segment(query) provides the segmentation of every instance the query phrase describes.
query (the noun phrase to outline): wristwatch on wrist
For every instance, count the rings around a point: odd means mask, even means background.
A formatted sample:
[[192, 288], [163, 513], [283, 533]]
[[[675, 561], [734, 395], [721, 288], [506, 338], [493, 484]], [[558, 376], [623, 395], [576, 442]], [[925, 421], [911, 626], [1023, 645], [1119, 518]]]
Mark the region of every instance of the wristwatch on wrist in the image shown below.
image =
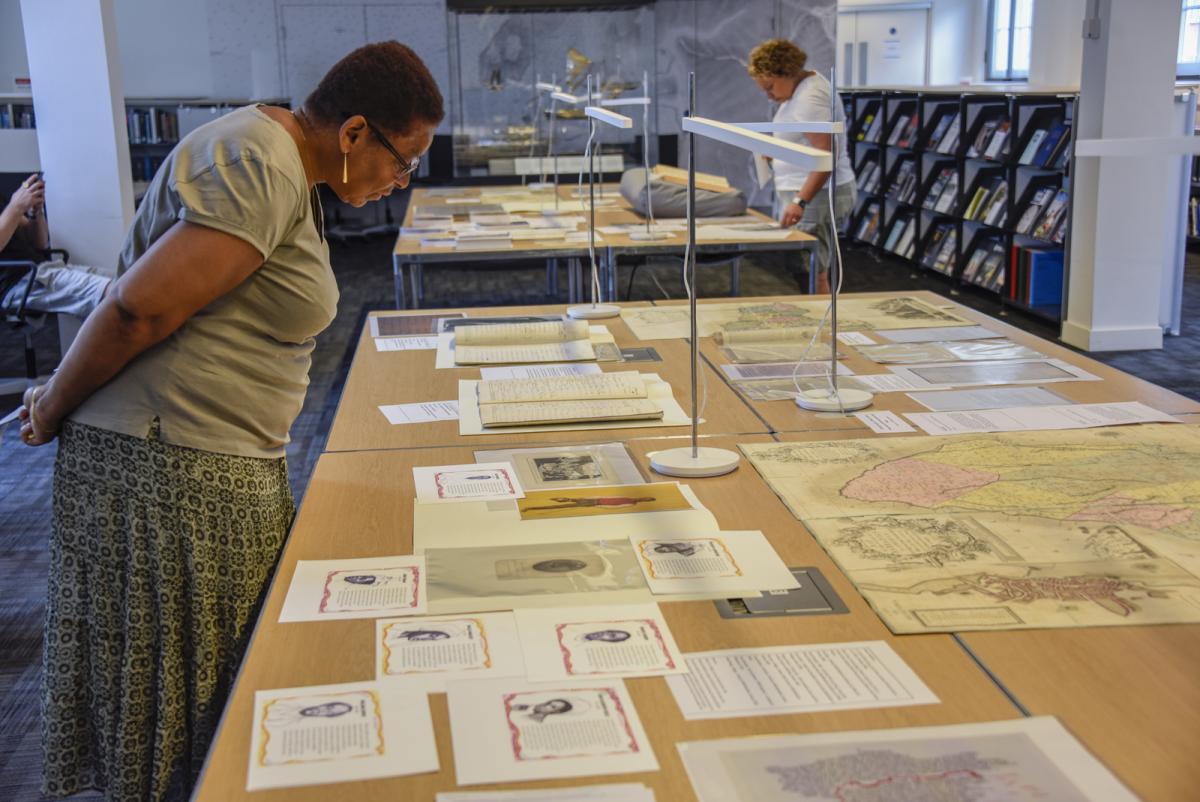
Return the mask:
[[807, 204], [808, 206], [808, 201], [798, 195], [795, 195], [792, 200], [793, 203], [799, 206], [802, 210], [806, 209]]

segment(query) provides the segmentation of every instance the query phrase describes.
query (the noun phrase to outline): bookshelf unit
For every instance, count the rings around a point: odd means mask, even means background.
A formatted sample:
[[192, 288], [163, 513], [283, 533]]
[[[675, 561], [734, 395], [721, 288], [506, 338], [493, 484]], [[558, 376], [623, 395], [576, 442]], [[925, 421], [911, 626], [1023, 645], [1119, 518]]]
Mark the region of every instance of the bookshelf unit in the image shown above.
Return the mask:
[[32, 97], [28, 94], [0, 94], [0, 172], [7, 173], [28, 174], [40, 170]]
[[127, 130], [129, 142], [131, 167], [136, 197], [140, 198], [153, 176], [171, 150], [183, 136], [203, 124], [237, 108], [254, 102], [289, 107], [291, 102], [285, 98], [274, 98], [257, 101], [231, 98], [126, 98], [125, 105]]
[[1018, 308], [1048, 320], [1060, 321], [1065, 303], [1065, 266], [1069, 246], [1071, 135], [1077, 107], [1077, 92], [1060, 90], [1016, 92], [1010, 88], [869, 88], [840, 90], [852, 127], [847, 138], [859, 188], [859, 202], [851, 218], [850, 237], [910, 261], [914, 267], [942, 274], [955, 285], [994, 295], [1004, 307]]

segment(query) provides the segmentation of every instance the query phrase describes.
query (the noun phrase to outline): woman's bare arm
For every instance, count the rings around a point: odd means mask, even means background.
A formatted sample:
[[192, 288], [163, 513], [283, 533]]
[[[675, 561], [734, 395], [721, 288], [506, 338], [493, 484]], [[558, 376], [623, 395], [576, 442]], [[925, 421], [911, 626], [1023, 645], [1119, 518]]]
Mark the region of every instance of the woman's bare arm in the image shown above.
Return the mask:
[[[169, 229], [123, 276], [113, 283], [100, 306], [89, 316], [51, 381], [37, 391], [34, 427], [26, 420], [26, 427], [32, 429], [32, 438], [23, 431], [24, 442], [35, 445], [51, 441], [61, 421], [137, 356], [166, 338], [196, 312], [237, 287], [264, 262], [261, 253], [248, 243], [232, 235], [182, 220]], [[20, 416], [28, 419], [28, 408]]]

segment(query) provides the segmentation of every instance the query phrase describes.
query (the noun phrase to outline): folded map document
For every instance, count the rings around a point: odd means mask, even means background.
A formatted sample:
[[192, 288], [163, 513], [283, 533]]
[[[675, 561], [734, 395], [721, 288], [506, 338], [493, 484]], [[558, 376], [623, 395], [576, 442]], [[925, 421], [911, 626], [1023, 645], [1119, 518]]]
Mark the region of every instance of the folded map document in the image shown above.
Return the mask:
[[488, 324], [456, 328], [453, 333], [444, 333], [439, 343], [438, 367], [490, 364], [513, 364], [590, 361], [597, 358], [593, 342], [611, 342], [611, 335], [604, 326], [590, 327], [584, 320], [554, 320], [518, 323]]
[[[477, 435], [500, 428], [516, 431], [543, 431], [650, 426], [682, 426], [690, 424], [690, 419], [673, 397], [671, 386], [657, 375], [630, 372], [568, 377], [550, 379], [481, 381], [465, 380], [459, 382], [460, 418], [460, 435]], [[633, 389], [634, 378], [642, 388], [640, 392]], [[494, 386], [484, 391], [479, 387], [489, 384]], [[484, 397], [497, 400], [485, 402]], [[499, 401], [509, 397], [513, 401]]]
[[480, 420], [485, 428], [584, 421], [662, 419], [663, 408], [649, 398], [647, 385], [635, 370], [589, 375], [547, 378], [484, 380], [477, 384]]

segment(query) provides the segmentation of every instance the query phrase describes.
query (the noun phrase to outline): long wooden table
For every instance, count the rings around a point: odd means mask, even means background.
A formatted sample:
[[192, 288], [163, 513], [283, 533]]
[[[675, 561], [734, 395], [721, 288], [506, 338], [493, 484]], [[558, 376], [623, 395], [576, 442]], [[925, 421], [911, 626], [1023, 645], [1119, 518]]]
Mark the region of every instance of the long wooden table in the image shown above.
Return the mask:
[[[360, 802], [432, 799], [436, 792], [456, 788], [445, 695], [430, 696], [441, 770], [437, 773], [334, 785], [245, 792], [255, 690], [374, 679], [374, 620], [278, 624], [277, 619], [297, 560], [357, 557], [410, 552], [414, 466], [473, 462], [472, 448], [452, 448], [324, 454], [318, 462], [194, 797], [198, 800], [354, 800]], [[662, 802], [695, 799], [674, 744], [680, 741], [779, 733], [815, 732], [943, 724], [1016, 718], [1021, 714], [950, 635], [891, 636], [825, 555], [748, 465], [727, 476], [690, 484], [724, 529], [761, 529], [788, 565], [818, 567], [851, 611], [846, 614], [798, 618], [722, 619], [710, 601], [663, 603], [662, 610], [681, 649], [686, 652], [784, 644], [882, 640], [890, 644], [941, 700], [938, 704], [869, 710], [696, 721], [684, 721], [663, 678], [640, 678], [626, 681], [661, 768], [658, 772], [479, 787], [483, 788], [562, 787], [609, 782], [645, 782]], [[640, 440], [626, 444], [644, 470], [648, 452], [678, 444], [675, 440]], [[707, 443], [732, 449], [740, 442], [770, 442], [768, 435], [710, 439]]]
[[[902, 293], [955, 313], [1016, 343], [1027, 346], [1049, 357], [1067, 362], [1099, 377], [1103, 381], [1074, 381], [1051, 383], [1044, 385], [1072, 402], [1085, 403], [1140, 401], [1165, 413], [1174, 415], [1200, 413], [1200, 402], [1191, 399], [1116, 369], [1061, 345], [1030, 334], [1005, 322], [928, 291]], [[760, 401], [749, 399], [734, 381], [730, 387], [776, 432], [852, 429], [869, 434], [869, 428], [856, 417], [802, 410], [792, 400]], [[902, 413], [929, 411], [902, 392], [876, 394], [871, 409]], [[860, 354], [852, 347], [841, 345], [838, 352], [845, 356], [839, 361], [858, 374], [885, 373], [888, 366], [875, 363]], [[701, 355], [724, 379], [729, 380], [719, 366], [730, 363], [710, 336], [701, 339]], [[794, 296], [736, 299], [740, 303], [767, 302], [797, 300]], [[856, 293], [851, 297], [866, 299], [893, 296], [899, 293]], [[679, 302], [655, 302], [655, 306], [679, 306]]]
[[[473, 446], [618, 440], [691, 434], [688, 427], [650, 427], [541, 433], [518, 433], [492, 432], [464, 439], [460, 437], [457, 420], [418, 425], [391, 425], [378, 409], [379, 405], [457, 399], [459, 380], [480, 378], [479, 367], [435, 369], [433, 350], [377, 352], [367, 325], [361, 333], [347, 382], [324, 450], [341, 451], [389, 448], [420, 448], [469, 442]], [[619, 347], [647, 345], [656, 349], [662, 362], [598, 362], [603, 371], [634, 370], [645, 373], [657, 373], [673, 387], [676, 400], [689, 412], [690, 371], [687, 345], [678, 339], [643, 343], [635, 338], [620, 317], [591, 321], [608, 327]], [[700, 426], [700, 434], [768, 433], [765, 424], [709, 365], [700, 364], [708, 396]], [[471, 317], [506, 315], [562, 313], [562, 306], [534, 306], [471, 310]], [[421, 314], [439, 314], [424, 309]]]
[[[1200, 784], [1200, 764], [1195, 759], [1200, 730], [1200, 624], [1171, 624], [1167, 625], [1070, 628], [992, 632], [964, 632], [955, 636], [979, 661], [1025, 715], [1054, 715], [1141, 798], [1164, 801], [1194, 799]], [[894, 436], [847, 430], [781, 433], [774, 437], [781, 442], [805, 442]], [[1179, 415], [1184, 423], [1200, 424], [1200, 414]]]
[[[733, 475], [688, 482], [724, 529], [761, 529], [788, 564], [818, 567], [850, 610], [847, 614], [805, 618], [721, 619], [709, 602], [666, 603], [663, 610], [683, 651], [785, 644], [884, 639], [939, 696], [940, 704], [890, 709], [689, 722], [684, 720], [661, 678], [627, 681], [662, 768], [657, 773], [506, 785], [497, 787], [557, 787], [633, 780], [651, 785], [661, 801], [694, 798], [674, 746], [678, 741], [782, 732], [814, 732], [994, 720], [1029, 714], [1053, 714], [1138, 794], [1149, 800], [1189, 799], [1200, 784], [1200, 766], [1191, 756], [1200, 728], [1200, 625], [892, 636], [828, 556], [745, 461]], [[378, 353], [364, 330], [325, 453], [318, 462], [194, 798], [212, 801], [245, 797], [252, 702], [255, 690], [373, 679], [373, 621], [277, 624], [278, 614], [296, 561], [406, 553], [412, 547], [413, 466], [471, 462], [478, 448], [623, 440], [648, 475], [646, 453], [682, 443], [687, 430], [667, 428], [459, 437], [456, 423], [390, 427], [376, 408], [379, 404], [454, 399], [459, 378], [478, 378], [476, 369], [434, 370], [432, 351]], [[732, 449], [737, 443], [874, 437], [855, 419], [801, 412], [792, 402], [751, 402], [735, 393], [715, 366], [724, 361], [708, 337], [701, 339], [709, 396], [703, 442]], [[1077, 401], [1142, 401], [1191, 423], [1200, 423], [1200, 405], [932, 294], [915, 294], [1053, 357], [1084, 367], [1103, 381], [1054, 384], [1055, 391]], [[336, 785], [256, 792], [255, 799], [432, 799], [434, 792], [455, 787], [445, 697], [437, 694], [430, 699], [442, 769], [436, 774]], [[639, 341], [618, 318], [606, 323], [621, 346], [653, 346], [665, 361], [602, 366], [659, 373], [671, 383], [681, 404], [688, 408], [687, 346], [683, 340]], [[876, 409], [915, 411], [903, 393], [876, 395]], [[469, 310], [471, 315], [561, 312], [561, 307]], [[846, 362], [859, 372], [884, 372], [848, 349]]]
[[[587, 242], [558, 239], [526, 240], [514, 242], [512, 248], [458, 250], [454, 248], [425, 243], [418, 237], [400, 235], [392, 251], [396, 307], [400, 309], [420, 306], [423, 299], [423, 270], [426, 265], [459, 263], [464, 261], [503, 264], [517, 260], [545, 260], [547, 267], [548, 291], [557, 292], [557, 262], [564, 261], [568, 270], [569, 302], [589, 299], [584, 276], [586, 264], [590, 260]], [[814, 281], [815, 237], [794, 229], [783, 239], [771, 241], [701, 237], [696, 241], [698, 258], [716, 259], [730, 268], [731, 294], [737, 295], [741, 254], [758, 251], [808, 251], [811, 293]], [[598, 268], [606, 299], [617, 299], [616, 262], [621, 256], [683, 256], [687, 242], [685, 233], [673, 233], [659, 240], [637, 240], [626, 234], [598, 234], [595, 241]], [[452, 190], [413, 189], [402, 226], [411, 227], [417, 207], [461, 204], [464, 199], [488, 203], [491, 192], [502, 189], [514, 191], [513, 196], [502, 199], [548, 203], [556, 198], [552, 190], [524, 190], [520, 187], [466, 186]], [[596, 208], [596, 226], [600, 227], [639, 223], [645, 221], [620, 194], [618, 185], [606, 184], [600, 197], [606, 204]], [[573, 183], [558, 188], [558, 201], [575, 202]], [[767, 222], [771, 219], [754, 210], [746, 210], [748, 216]], [[586, 221], [575, 230], [587, 231]], [[588, 212], [576, 213], [587, 218]]]

